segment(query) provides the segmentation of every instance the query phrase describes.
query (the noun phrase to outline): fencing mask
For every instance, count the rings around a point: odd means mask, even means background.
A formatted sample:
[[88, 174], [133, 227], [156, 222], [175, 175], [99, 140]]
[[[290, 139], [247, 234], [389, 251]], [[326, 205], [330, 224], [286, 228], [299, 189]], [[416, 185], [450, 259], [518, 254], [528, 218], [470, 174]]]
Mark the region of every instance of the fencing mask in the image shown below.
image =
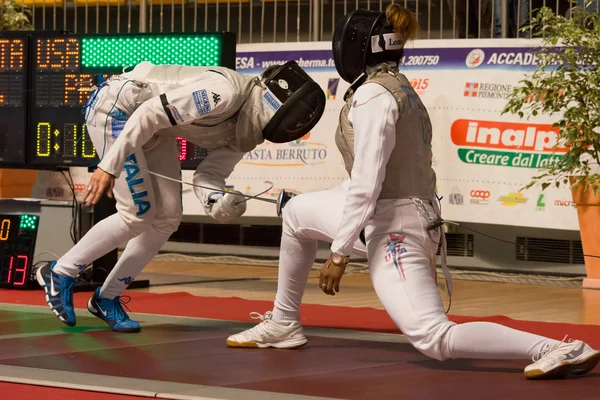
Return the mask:
[[366, 66], [380, 62], [395, 60], [399, 60], [403, 54], [404, 42], [401, 35], [393, 32], [393, 27], [386, 21], [386, 13], [362, 9], [359, 9], [348, 13], [337, 22], [333, 36], [333, 53], [335, 65], [338, 73], [347, 83], [352, 83], [365, 72]]
[[286, 143], [299, 139], [310, 131], [318, 122], [322, 116], [325, 108], [326, 98], [324, 91], [295, 61], [290, 61], [284, 64], [272, 67], [266, 70], [261, 76], [257, 78], [248, 99], [240, 110], [237, 129], [246, 131], [250, 130], [254, 132], [254, 137], [261, 135], [263, 139], [275, 143]]

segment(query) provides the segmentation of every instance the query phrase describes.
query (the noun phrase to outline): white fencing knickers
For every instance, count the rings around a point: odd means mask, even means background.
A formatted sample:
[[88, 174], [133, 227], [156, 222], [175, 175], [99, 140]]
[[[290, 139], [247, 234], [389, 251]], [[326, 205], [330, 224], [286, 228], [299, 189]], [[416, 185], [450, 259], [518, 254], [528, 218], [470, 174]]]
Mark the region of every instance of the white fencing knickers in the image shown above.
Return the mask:
[[[411, 199], [378, 200], [374, 214], [365, 227], [366, 246], [370, 276], [375, 290], [383, 306], [392, 319], [413, 346], [425, 355], [438, 360], [454, 358], [507, 359], [527, 359], [540, 351], [545, 345], [557, 343], [553, 340], [516, 330], [497, 324], [482, 322], [458, 324], [448, 320], [437, 286], [435, 275], [435, 259], [440, 233], [434, 233], [430, 236], [425, 230], [428, 223], [426, 213], [436, 214], [431, 204], [423, 203], [424, 211]], [[325, 191], [302, 194], [290, 199], [283, 211], [283, 230], [280, 257], [278, 287], [273, 314], [275, 320], [299, 320], [300, 305], [310, 270], [315, 260], [318, 240], [332, 243], [341, 220], [346, 199], [346, 187], [342, 186]], [[364, 246], [358, 240], [354, 246], [354, 254], [364, 255]], [[344, 279], [342, 278], [338, 296], [344, 296]]]
[[[176, 179], [181, 179], [181, 174], [176, 137], [154, 136], [143, 148], [135, 151], [126, 160], [124, 170], [116, 180], [113, 192], [118, 213], [96, 224], [70, 251], [57, 261], [55, 269], [57, 273], [74, 277], [78, 274], [80, 270], [108, 252], [129, 241], [122, 255], [101, 290], [101, 298], [111, 298], [120, 295], [177, 229], [182, 215], [182, 191], [180, 183], [150, 175], [145, 169]], [[117, 138], [135, 107], [135, 98], [140, 88], [133, 82], [120, 77], [115, 77], [102, 86], [90, 99], [86, 117], [87, 130], [100, 158], [107, 152]], [[155, 112], [165, 112], [161, 109]]]

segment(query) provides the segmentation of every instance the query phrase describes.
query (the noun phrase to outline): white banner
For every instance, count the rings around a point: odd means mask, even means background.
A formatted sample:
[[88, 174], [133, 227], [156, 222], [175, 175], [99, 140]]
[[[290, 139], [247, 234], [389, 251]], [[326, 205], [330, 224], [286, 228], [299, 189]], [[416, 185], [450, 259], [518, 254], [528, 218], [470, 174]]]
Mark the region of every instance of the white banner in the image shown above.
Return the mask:
[[[434, 166], [438, 179], [438, 192], [442, 199], [443, 218], [454, 221], [575, 230], [579, 229], [576, 212], [569, 189], [548, 188], [543, 195], [539, 187], [518, 193], [539, 171], [539, 167], [553, 160], [552, 149], [557, 136], [551, 127], [552, 119], [544, 116], [521, 121], [516, 115], [501, 115], [507, 96], [525, 73], [534, 71], [536, 60], [532, 53], [538, 42], [521, 39], [489, 40], [424, 40], [407, 49], [401, 72], [407, 76], [429, 110], [433, 127]], [[344, 103], [343, 96], [349, 85], [339, 78], [333, 62], [330, 42], [238, 45], [236, 70], [245, 74], [258, 74], [270, 65], [295, 59], [327, 93], [326, 111], [318, 125], [305, 137], [293, 143], [278, 145], [267, 142], [246, 155], [227, 182], [229, 186], [248, 194], [255, 194], [267, 188], [266, 180], [272, 182], [275, 188], [264, 196], [275, 199], [282, 188], [305, 192], [327, 189], [344, 181], [347, 176], [334, 140], [340, 110]], [[275, 217], [275, 205], [250, 200], [245, 216]], [[184, 214], [203, 214], [203, 210], [189, 186], [184, 186]], [[184, 181], [191, 182], [193, 171], [184, 171]]]

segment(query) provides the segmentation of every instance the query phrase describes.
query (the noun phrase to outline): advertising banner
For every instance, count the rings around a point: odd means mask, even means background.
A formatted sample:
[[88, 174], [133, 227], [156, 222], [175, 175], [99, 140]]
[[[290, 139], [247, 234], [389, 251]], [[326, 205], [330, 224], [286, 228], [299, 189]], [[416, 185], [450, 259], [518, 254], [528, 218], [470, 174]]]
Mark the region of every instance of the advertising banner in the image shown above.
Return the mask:
[[[421, 40], [406, 49], [401, 72], [406, 75], [429, 111], [433, 128], [434, 167], [438, 178], [438, 192], [442, 198], [442, 212], [445, 219], [453, 221], [574, 230], [579, 230], [576, 211], [568, 188], [548, 188], [542, 193], [538, 186], [519, 192], [543, 166], [556, 161], [561, 153], [552, 154], [557, 132], [551, 126], [553, 119], [544, 115], [522, 120], [516, 115], [501, 114], [509, 95], [525, 74], [534, 71], [537, 61], [533, 53], [539, 43], [532, 40], [514, 39], [464, 40]], [[268, 188], [270, 182], [275, 186], [263, 196], [275, 199], [282, 188], [303, 192], [323, 190], [340, 184], [347, 178], [334, 138], [345, 92], [350, 84], [341, 80], [335, 69], [330, 42], [300, 43], [238, 44], [236, 69], [243, 74], [257, 75], [271, 65], [295, 59], [327, 93], [326, 111], [317, 126], [301, 140], [286, 144], [265, 143], [245, 155], [227, 182], [229, 186], [248, 194], [256, 194]], [[204, 215], [203, 210], [190, 187], [183, 185], [184, 214]], [[246, 216], [275, 217], [275, 205], [249, 200]], [[183, 180], [191, 183], [193, 171], [184, 171]]]

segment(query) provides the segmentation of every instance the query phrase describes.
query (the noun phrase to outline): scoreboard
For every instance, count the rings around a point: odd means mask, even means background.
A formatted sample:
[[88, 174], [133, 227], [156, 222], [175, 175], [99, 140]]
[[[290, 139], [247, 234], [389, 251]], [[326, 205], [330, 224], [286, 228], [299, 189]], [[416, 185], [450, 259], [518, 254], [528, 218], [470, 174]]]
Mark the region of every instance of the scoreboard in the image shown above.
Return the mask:
[[[96, 150], [87, 133], [83, 111], [91, 94], [89, 90], [93, 77], [101, 73], [106, 79], [112, 74], [121, 73], [124, 68], [130, 69], [143, 60], [158, 64], [168, 64], [235, 67], [235, 35], [230, 33], [178, 34], [160, 34], [80, 35], [52, 32], [21, 32], [12, 37], [0, 34], [0, 166], [8, 166], [12, 164], [26, 164], [33, 168], [43, 169], [72, 166], [94, 167], [99, 161]], [[183, 169], [195, 169], [209, 152], [179, 137], [179, 158]]]
[[30, 280], [31, 270], [31, 263], [34, 255], [35, 243], [37, 236], [39, 217], [36, 215], [16, 215], [9, 214], [5, 215], [0, 215], [0, 288], [5, 288], [26, 289]]
[[10, 32], [0, 32], [0, 164], [13, 165], [24, 165], [26, 161], [25, 149], [26, 147], [27, 108], [28, 51], [28, 38], [24, 35], [15, 34]]
[[30, 165], [53, 166], [92, 166], [98, 163], [96, 151], [87, 133], [82, 112], [90, 93], [79, 89], [91, 87], [92, 74], [80, 74], [80, 38], [65, 34], [47, 37], [32, 36], [32, 71], [30, 103], [30, 118], [28, 156]]

